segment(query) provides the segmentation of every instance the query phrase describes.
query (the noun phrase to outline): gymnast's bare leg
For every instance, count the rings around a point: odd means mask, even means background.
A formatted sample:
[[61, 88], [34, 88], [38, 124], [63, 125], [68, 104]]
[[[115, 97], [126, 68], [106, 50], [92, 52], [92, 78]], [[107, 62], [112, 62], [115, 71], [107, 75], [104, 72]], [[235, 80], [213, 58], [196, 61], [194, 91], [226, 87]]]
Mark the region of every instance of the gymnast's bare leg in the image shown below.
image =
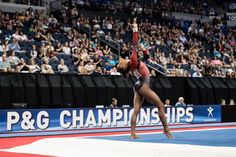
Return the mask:
[[138, 138], [138, 137], [135, 132], [137, 117], [138, 113], [139, 114], [141, 106], [142, 106], [144, 100], [143, 96], [141, 96], [134, 88], [134, 98], [133, 103], [134, 109], [131, 119], [131, 135], [130, 137], [134, 139]]
[[164, 109], [164, 105], [157, 94], [152, 90], [150, 88], [147, 84], [143, 83], [145, 84], [139, 89], [138, 93], [142, 96], [149, 102], [155, 105], [158, 109], [160, 119], [164, 128], [163, 133], [169, 138], [173, 138], [173, 137], [170, 131], [169, 130], [167, 123], [167, 121], [165, 115]]

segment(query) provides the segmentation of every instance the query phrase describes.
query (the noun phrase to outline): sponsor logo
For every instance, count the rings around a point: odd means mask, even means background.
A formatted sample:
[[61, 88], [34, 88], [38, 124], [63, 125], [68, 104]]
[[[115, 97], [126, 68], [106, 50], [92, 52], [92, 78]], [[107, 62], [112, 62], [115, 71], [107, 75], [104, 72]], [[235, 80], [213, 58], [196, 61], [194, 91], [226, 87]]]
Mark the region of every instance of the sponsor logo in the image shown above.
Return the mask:
[[214, 109], [211, 107], [210, 107], [207, 109], [208, 113], [208, 117], [212, 117], [213, 118], [214, 117], [213, 114]]

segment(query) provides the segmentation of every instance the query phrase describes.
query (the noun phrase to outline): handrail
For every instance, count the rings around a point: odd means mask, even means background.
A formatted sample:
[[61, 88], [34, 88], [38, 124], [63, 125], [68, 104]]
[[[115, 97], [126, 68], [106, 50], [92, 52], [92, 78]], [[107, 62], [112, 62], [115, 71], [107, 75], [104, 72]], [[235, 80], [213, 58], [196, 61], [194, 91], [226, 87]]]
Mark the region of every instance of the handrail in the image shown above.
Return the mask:
[[[150, 68], [165, 76], [167, 76], [168, 70], [163, 66], [157, 63], [148, 61], [145, 61], [145, 64]], [[164, 72], [163, 72], [157, 68], [153, 66], [154, 65], [162, 69], [163, 69]]]
[[[89, 26], [87, 26], [83, 25], [79, 27], [79, 30], [83, 31], [89, 35], [89, 39], [91, 40], [92, 36], [92, 32], [90, 24]], [[87, 30], [83, 28], [88, 28], [88, 30]]]
[[50, 11], [56, 11], [61, 9], [59, 8], [55, 8], [54, 9], [53, 4], [60, 2], [57, 0], [52, 0], [54, 1], [50, 1]]
[[[108, 46], [113, 48], [117, 50], [118, 52], [119, 57], [120, 55], [121, 47], [119, 43], [113, 40], [109, 40], [109, 41], [114, 43], [114, 44], [118, 46], [116, 47], [114, 46], [107, 41], [105, 40], [105, 36], [100, 34], [99, 35], [99, 42], [101, 42], [101, 41], [108, 45]], [[89, 34], [89, 38], [91, 41], [92, 35], [92, 30], [90, 25], [84, 26], [86, 25], [83, 25], [79, 27], [80, 30], [88, 34]], [[88, 28], [88, 30], [84, 29], [87, 28]]]
[[112, 42], [118, 46], [119, 47], [116, 47], [111, 44], [104, 39], [100, 38], [102, 37], [105, 38], [105, 36], [103, 35], [99, 35], [99, 42], [101, 42], [101, 41], [105, 43], [111, 47], [117, 50], [118, 52], [118, 56], [120, 56], [120, 52], [121, 48], [119, 43], [113, 40], [108, 40], [111, 42]]

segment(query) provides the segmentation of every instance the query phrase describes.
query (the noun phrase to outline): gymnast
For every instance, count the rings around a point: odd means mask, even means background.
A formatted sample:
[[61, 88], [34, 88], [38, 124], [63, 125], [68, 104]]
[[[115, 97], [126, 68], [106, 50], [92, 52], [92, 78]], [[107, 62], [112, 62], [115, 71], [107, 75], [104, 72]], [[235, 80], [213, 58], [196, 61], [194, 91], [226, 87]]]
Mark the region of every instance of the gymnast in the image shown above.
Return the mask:
[[163, 133], [169, 138], [173, 138], [173, 137], [167, 125], [167, 121], [165, 115], [164, 109], [164, 105], [157, 94], [149, 87], [150, 81], [150, 72], [149, 70], [143, 61], [139, 61], [137, 52], [140, 48], [143, 53], [144, 59], [148, 59], [149, 57], [147, 50], [140, 44], [138, 42], [138, 25], [135, 18], [134, 18], [133, 23], [133, 36], [132, 43], [133, 41], [132, 53], [129, 61], [120, 57], [119, 59], [119, 63], [117, 66], [118, 71], [122, 73], [125, 77], [128, 77], [130, 71], [134, 73], [134, 76], [139, 80], [135, 83], [134, 88], [134, 97], [133, 101], [134, 111], [131, 118], [131, 138], [134, 139], [138, 138], [138, 137], [135, 132], [136, 126], [137, 115], [139, 114], [140, 110], [145, 98], [148, 102], [149, 102], [153, 104], [158, 108], [159, 116], [163, 126]]

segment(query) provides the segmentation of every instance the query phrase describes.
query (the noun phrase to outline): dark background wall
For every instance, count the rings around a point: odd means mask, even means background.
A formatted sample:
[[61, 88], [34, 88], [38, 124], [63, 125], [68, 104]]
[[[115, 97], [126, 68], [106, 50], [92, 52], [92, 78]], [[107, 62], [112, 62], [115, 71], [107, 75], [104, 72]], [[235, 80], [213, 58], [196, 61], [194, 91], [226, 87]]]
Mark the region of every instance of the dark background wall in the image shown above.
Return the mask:
[[221, 109], [221, 119], [222, 117], [221, 121], [224, 122], [236, 122], [236, 107], [235, 105], [233, 106], [222, 106]]
[[[112, 97], [116, 97], [118, 100], [118, 105], [122, 105], [127, 104], [132, 105], [133, 95], [133, 84], [137, 81], [133, 78], [126, 79], [120, 76], [83, 76], [67, 74], [61, 75], [26, 74], [0, 73], [0, 109], [7, 109], [14, 108], [13, 103], [26, 103], [28, 108], [47, 108], [70, 107], [94, 107], [97, 105], [110, 105]], [[187, 104], [219, 104], [221, 99], [229, 100], [231, 98], [236, 98], [236, 79], [220, 78], [185, 78], [151, 77], [151, 87], [161, 98], [163, 102], [166, 99], [170, 99], [173, 106], [177, 101], [178, 97], [183, 96]]]

